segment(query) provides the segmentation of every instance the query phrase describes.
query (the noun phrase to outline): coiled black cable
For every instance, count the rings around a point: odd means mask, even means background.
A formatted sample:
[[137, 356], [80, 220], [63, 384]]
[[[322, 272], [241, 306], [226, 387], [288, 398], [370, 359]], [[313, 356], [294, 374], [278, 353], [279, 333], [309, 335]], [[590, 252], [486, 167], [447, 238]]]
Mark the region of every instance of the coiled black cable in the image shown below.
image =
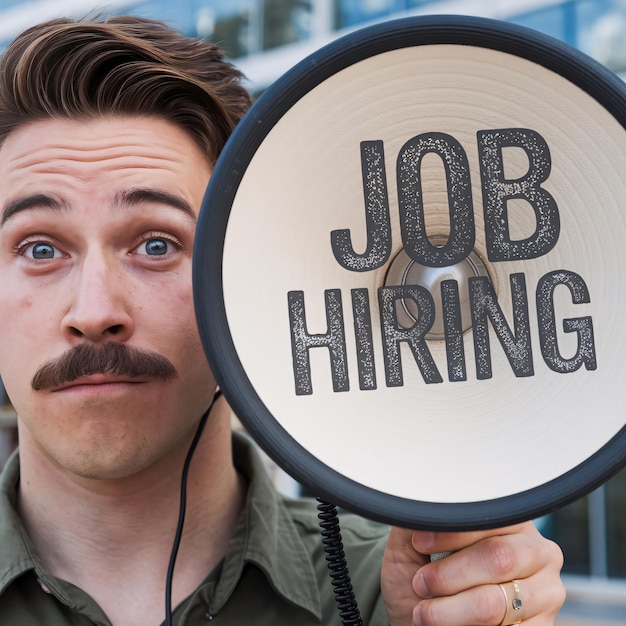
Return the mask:
[[343, 626], [364, 626], [360, 614], [351, 582], [344, 551], [336, 506], [318, 497], [318, 517], [320, 521], [321, 533], [332, 584], [335, 592], [335, 596]]

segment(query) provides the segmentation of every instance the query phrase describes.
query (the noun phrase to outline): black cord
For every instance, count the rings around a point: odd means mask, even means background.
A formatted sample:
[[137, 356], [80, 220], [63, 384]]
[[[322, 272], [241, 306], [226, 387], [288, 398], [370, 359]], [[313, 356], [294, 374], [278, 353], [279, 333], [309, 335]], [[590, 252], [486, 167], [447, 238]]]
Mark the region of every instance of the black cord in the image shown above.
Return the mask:
[[[318, 516], [320, 520], [322, 538], [330, 575], [343, 626], [363, 626], [363, 622], [359, 611], [353, 590], [345, 557], [336, 506], [318, 497]], [[186, 498], [188, 471], [191, 461], [212, 407], [222, 393], [218, 389], [209, 408], [203, 415], [199, 423], [186, 457], [182, 472], [178, 523], [169, 561], [166, 580], [165, 603], [165, 621], [164, 626], [172, 626], [172, 583], [175, 564], [182, 536], [186, 507]]]
[[215, 394], [209, 407], [202, 417], [199, 423], [185, 460], [181, 478], [181, 486], [180, 495], [179, 514], [176, 532], [170, 556], [166, 579], [165, 602], [165, 626], [172, 626], [172, 582], [175, 563], [181, 541], [184, 523], [186, 507], [186, 502], [187, 482], [189, 467], [194, 453], [209, 415], [211, 409], [216, 401], [222, 393], [219, 389]]
[[336, 506], [318, 497], [318, 517], [320, 521], [322, 539], [331, 580], [335, 593], [335, 598], [338, 605], [343, 626], [363, 626], [363, 622], [356, 602], [345, 557]]

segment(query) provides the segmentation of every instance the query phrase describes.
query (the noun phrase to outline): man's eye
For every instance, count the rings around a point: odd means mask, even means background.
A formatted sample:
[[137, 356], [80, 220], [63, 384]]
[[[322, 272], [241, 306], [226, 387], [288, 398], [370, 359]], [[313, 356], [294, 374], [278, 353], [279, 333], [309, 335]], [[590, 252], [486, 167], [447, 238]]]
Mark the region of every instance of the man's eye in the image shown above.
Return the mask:
[[153, 256], [157, 256], [166, 255], [170, 250], [170, 242], [163, 238], [150, 238], [138, 247], [138, 253]]
[[44, 260], [56, 258], [60, 258], [62, 254], [59, 250], [49, 243], [43, 242], [37, 242], [27, 246], [24, 250], [23, 254], [27, 257], [36, 260]]

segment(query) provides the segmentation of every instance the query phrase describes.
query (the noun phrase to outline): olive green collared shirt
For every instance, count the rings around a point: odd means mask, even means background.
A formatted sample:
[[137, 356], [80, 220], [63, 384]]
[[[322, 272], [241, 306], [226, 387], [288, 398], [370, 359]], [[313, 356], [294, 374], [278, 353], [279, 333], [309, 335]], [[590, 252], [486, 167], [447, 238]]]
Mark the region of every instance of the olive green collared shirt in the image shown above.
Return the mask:
[[[174, 626], [193, 626], [207, 624], [214, 626], [340, 626], [341, 622], [322, 547], [315, 502], [289, 499], [277, 493], [253, 444], [242, 435], [235, 434], [233, 443], [235, 464], [248, 481], [249, 486], [245, 508], [224, 560], [216, 572], [208, 573], [205, 582], [175, 610]], [[80, 589], [51, 575], [41, 563], [16, 511], [16, 496], [19, 479], [19, 457], [15, 453], [6, 465], [0, 477], [0, 626], [111, 626], [111, 622], [92, 598]], [[386, 626], [387, 622], [379, 587], [380, 567], [388, 528], [352, 515], [342, 516], [341, 531], [352, 583], [365, 626]]]

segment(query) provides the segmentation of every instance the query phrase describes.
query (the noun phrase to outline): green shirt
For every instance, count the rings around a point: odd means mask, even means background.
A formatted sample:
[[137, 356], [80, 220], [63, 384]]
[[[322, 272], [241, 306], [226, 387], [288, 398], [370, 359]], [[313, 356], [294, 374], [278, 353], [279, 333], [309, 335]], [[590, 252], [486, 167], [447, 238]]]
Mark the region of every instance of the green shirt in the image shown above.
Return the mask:
[[[193, 626], [211, 623], [216, 626], [340, 626], [341, 622], [324, 555], [314, 501], [290, 499], [277, 493], [253, 444], [243, 436], [234, 434], [234, 463], [249, 483], [245, 508], [225, 558], [217, 572], [208, 573], [205, 582], [175, 610], [174, 621], [175, 626]], [[80, 589], [51, 575], [41, 563], [16, 512], [16, 491], [19, 478], [19, 458], [16, 453], [7, 463], [0, 478], [0, 624], [10, 626], [111, 626], [110, 621], [92, 598]], [[342, 515], [341, 531], [352, 583], [365, 626], [386, 626], [387, 622], [379, 588], [380, 566], [388, 529], [353, 515]]]

